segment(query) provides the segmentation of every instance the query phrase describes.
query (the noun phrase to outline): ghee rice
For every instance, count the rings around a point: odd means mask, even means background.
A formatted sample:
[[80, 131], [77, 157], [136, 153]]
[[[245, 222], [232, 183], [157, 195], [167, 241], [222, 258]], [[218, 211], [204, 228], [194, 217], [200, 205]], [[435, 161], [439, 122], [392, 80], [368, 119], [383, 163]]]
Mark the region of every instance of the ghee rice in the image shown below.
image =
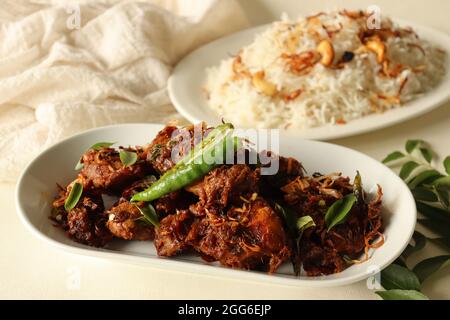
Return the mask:
[[430, 90], [438, 84], [445, 73], [446, 52], [418, 37], [414, 30], [398, 26], [388, 18], [382, 16], [380, 29], [370, 29], [367, 25], [368, 13], [362, 12], [339, 11], [341, 12], [322, 13], [293, 21], [285, 16], [255, 38], [253, 43], [241, 49], [237, 56], [232, 57], [207, 70], [207, 81], [204, 88], [208, 99], [208, 105], [227, 121], [241, 127], [270, 128], [307, 128], [330, 124], [341, 125], [369, 114], [382, 112], [399, 106]]

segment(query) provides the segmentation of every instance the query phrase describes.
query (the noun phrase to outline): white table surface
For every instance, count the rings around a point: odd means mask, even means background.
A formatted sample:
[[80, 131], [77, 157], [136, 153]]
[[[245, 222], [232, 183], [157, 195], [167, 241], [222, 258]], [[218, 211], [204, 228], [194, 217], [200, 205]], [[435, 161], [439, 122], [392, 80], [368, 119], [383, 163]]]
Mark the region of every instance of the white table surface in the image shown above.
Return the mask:
[[[285, 287], [169, 271], [137, 266], [114, 261], [107, 261], [65, 253], [49, 246], [33, 237], [20, 222], [14, 206], [14, 184], [0, 184], [0, 211], [3, 218], [0, 224], [0, 298], [30, 298], [83, 299], [104, 298], [127, 299], [377, 299], [376, 295], [368, 289], [364, 281], [344, 287], [323, 289]], [[447, 16], [450, 11], [450, 1], [424, 0], [394, 1], [390, 0], [376, 1], [360, 1], [254, 0], [241, 0], [253, 24], [265, 23], [277, 18], [284, 10], [293, 16], [341, 7], [364, 8], [371, 4], [379, 4], [383, 13], [424, 24], [450, 33], [450, 21]], [[450, 104], [448, 103], [438, 109], [417, 119], [379, 131], [333, 142], [356, 149], [380, 160], [390, 151], [402, 147], [406, 139], [419, 138], [427, 140], [441, 157], [450, 154]], [[433, 299], [450, 299], [450, 269], [444, 269], [434, 275], [423, 284], [423, 292]], [[412, 263], [425, 257], [443, 253], [436, 248], [429, 246], [422, 252], [413, 257]]]

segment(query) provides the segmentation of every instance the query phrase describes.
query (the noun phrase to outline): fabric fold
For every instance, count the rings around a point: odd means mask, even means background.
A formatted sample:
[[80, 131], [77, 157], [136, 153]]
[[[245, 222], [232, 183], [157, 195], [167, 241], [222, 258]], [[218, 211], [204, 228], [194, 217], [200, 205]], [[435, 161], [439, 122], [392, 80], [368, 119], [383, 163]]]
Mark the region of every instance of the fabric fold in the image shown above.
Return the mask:
[[99, 4], [94, 1], [82, 1], [77, 5], [71, 4], [69, 8], [63, 1], [41, 1], [25, 6], [18, 1], [5, 1], [0, 8], [0, 108], [0, 181], [14, 181], [27, 162], [45, 148], [77, 132], [95, 127], [119, 123], [142, 122], [165, 122], [172, 119], [182, 119], [171, 105], [166, 90], [167, 82], [173, 67], [183, 56], [204, 43], [248, 26], [247, 20], [239, 4], [234, 0], [172, 0], [168, 1], [154, 0], [149, 2], [129, 1], [115, 1]]

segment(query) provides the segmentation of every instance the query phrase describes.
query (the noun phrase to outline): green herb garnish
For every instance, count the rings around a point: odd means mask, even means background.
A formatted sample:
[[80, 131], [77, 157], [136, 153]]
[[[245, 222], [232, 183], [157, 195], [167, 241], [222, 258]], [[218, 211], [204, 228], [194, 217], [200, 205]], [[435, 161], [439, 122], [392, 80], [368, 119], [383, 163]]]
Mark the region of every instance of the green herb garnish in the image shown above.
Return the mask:
[[297, 228], [299, 233], [299, 237], [301, 237], [301, 236], [306, 229], [317, 226], [311, 216], [304, 216], [302, 217], [301, 217], [297, 220], [296, 225]]
[[292, 209], [282, 207], [281, 205], [275, 202], [274, 201], [273, 205], [276, 211], [280, 213], [281, 213], [286, 225], [290, 232], [292, 232], [295, 230], [296, 218], [296, 213], [291, 210]]
[[75, 182], [72, 187], [68, 196], [66, 199], [64, 206], [65, 210], [68, 212], [74, 208], [77, 204], [80, 199], [83, 192], [83, 187], [81, 183]]
[[325, 222], [329, 231], [335, 226], [341, 224], [345, 222], [353, 206], [357, 199], [355, 195], [352, 193], [347, 195], [342, 199], [338, 200], [331, 205], [327, 212], [325, 216]]
[[155, 209], [154, 208], [150, 203], [147, 203], [143, 208], [139, 207], [136, 203], [135, 205], [143, 216], [141, 220], [142, 221], [157, 228], [160, 226], [159, 219]]
[[84, 166], [83, 162], [82, 164], [81, 162], [81, 158], [77, 163], [75, 167], [75, 169], [76, 171], [81, 170]]
[[88, 150], [91, 149], [97, 151], [98, 151], [104, 148], [108, 148], [115, 144], [117, 142], [99, 142], [91, 146]]
[[161, 154], [162, 146], [161, 144], [156, 144], [152, 149], [150, 160], [153, 161], [155, 161], [157, 157]]
[[119, 155], [120, 159], [122, 163], [125, 167], [131, 166], [136, 163], [136, 162], [138, 158], [136, 153], [134, 152], [127, 151], [123, 150], [120, 150]]

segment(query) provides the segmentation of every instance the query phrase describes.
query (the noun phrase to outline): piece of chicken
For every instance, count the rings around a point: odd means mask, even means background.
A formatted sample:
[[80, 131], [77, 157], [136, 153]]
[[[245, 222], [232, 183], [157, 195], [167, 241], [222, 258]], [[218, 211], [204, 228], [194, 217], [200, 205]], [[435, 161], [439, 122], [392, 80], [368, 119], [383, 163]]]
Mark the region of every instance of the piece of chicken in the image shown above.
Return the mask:
[[314, 174], [313, 177], [299, 177], [280, 189], [285, 193], [284, 200], [298, 216], [310, 216], [314, 221], [314, 226], [304, 231], [299, 244], [299, 253], [303, 268], [309, 276], [316, 276], [334, 274], [343, 271], [348, 265], [346, 260], [359, 260], [368, 248], [377, 246], [383, 243], [371, 244], [380, 234], [379, 230], [381, 226], [381, 199], [382, 193], [380, 189], [376, 198], [368, 204], [364, 202], [363, 198], [352, 207], [344, 222], [335, 226], [329, 230], [324, 218], [329, 207], [338, 200], [354, 192], [354, 187], [348, 177], [343, 177], [339, 174], [327, 175]]
[[186, 127], [178, 128], [174, 126], [167, 126], [160, 131], [155, 138], [146, 149], [147, 159], [159, 174], [163, 174], [170, 169], [180, 160], [188, 154], [191, 149], [203, 139], [209, 133], [210, 129], [209, 130], [204, 122], [197, 125], [191, 125]]
[[189, 207], [189, 211], [184, 210], [175, 215], [169, 215], [161, 221], [161, 226], [156, 232], [155, 244], [159, 255], [169, 256], [177, 254], [191, 247], [202, 255], [206, 261], [218, 261], [223, 265], [236, 268], [253, 269], [264, 268], [273, 273], [290, 255], [290, 251], [287, 245], [287, 237], [281, 220], [276, 213], [264, 199], [257, 196], [259, 177], [259, 172], [246, 165], [224, 165], [213, 170], [200, 182], [186, 189], [199, 196], [199, 201]]
[[[261, 194], [270, 198], [282, 198], [283, 196], [282, 191], [281, 193], [280, 188], [288, 184], [298, 178], [304, 176], [304, 168], [300, 162], [293, 158], [287, 158], [277, 155], [272, 152], [268, 152], [267, 156], [271, 158], [271, 165], [278, 166], [277, 174], [269, 175], [261, 175]], [[269, 164], [266, 164], [265, 167], [269, 167]], [[277, 164], [272, 162], [277, 161]]]
[[142, 220], [143, 216], [137, 207], [133, 204], [126, 200], [121, 200], [118, 204], [114, 206], [109, 210], [105, 211], [108, 218], [106, 225], [113, 235], [119, 238], [127, 240], [152, 240], [154, 237], [154, 227], [148, 224]]
[[[152, 204], [157, 212], [160, 218], [164, 217], [171, 214], [175, 214], [177, 210], [181, 210], [188, 209], [190, 205], [194, 203], [198, 200], [196, 196], [191, 193], [184, 190], [179, 190], [168, 194], [152, 202]], [[132, 196], [139, 192], [143, 191], [152, 185], [158, 179], [153, 176], [149, 176], [145, 178], [137, 181], [123, 191], [122, 195], [122, 199], [126, 200], [130, 200]]]
[[281, 220], [275, 212], [263, 198], [256, 198], [245, 202], [241, 208], [234, 207], [229, 210], [225, 216], [219, 216], [211, 214], [193, 224], [186, 241], [208, 261], [218, 261], [223, 265], [235, 268], [250, 269], [267, 269], [270, 273], [275, 272], [280, 265], [290, 257], [290, 250], [287, 245], [287, 237]]
[[335, 249], [328, 247], [323, 246], [319, 244], [314, 241], [304, 239], [300, 248], [300, 255], [304, 270], [305, 270], [308, 276], [318, 276], [332, 274], [340, 272], [345, 269], [347, 265], [343, 258], [341, 257]]
[[247, 165], [224, 165], [213, 170], [200, 182], [187, 188], [187, 190], [199, 196], [200, 201], [195, 205], [191, 207], [191, 211], [196, 215], [200, 216], [205, 215], [205, 209], [208, 209], [211, 213], [219, 214], [229, 206], [234, 205], [239, 205], [243, 202], [242, 198], [248, 198], [259, 191], [258, 183], [259, 181], [259, 171], [253, 170]]
[[189, 247], [185, 240], [193, 221], [193, 215], [187, 210], [181, 210], [175, 214], [169, 215], [161, 220], [159, 228], [156, 229], [155, 240], [154, 242], [159, 256], [173, 256], [181, 253]]
[[84, 189], [82, 195], [74, 208], [67, 212], [64, 207], [65, 202], [75, 182], [83, 184], [83, 180], [79, 177], [70, 183], [66, 188], [60, 187], [58, 195], [53, 203], [52, 219], [65, 230], [68, 236], [74, 240], [81, 243], [93, 246], [100, 247], [105, 245], [112, 239], [112, 235], [105, 226], [107, 218], [104, 214], [104, 206], [101, 194], [93, 190], [88, 190]]
[[83, 196], [75, 207], [67, 213], [67, 220], [64, 226], [69, 237], [78, 242], [92, 246], [101, 247], [105, 245], [112, 240], [112, 235], [105, 226], [105, 223], [107, 218], [104, 214], [104, 209], [101, 197], [89, 196]]
[[138, 153], [138, 159], [136, 163], [130, 166], [124, 166], [120, 159], [119, 151], [112, 148], [103, 148], [99, 150], [89, 149], [82, 157], [81, 162], [84, 166], [80, 172], [80, 176], [84, 181], [84, 186], [91, 187], [99, 189], [103, 192], [117, 192], [134, 181], [142, 178], [151, 171], [151, 167], [147, 164], [145, 160], [141, 159], [142, 150], [129, 148], [124, 150]]

